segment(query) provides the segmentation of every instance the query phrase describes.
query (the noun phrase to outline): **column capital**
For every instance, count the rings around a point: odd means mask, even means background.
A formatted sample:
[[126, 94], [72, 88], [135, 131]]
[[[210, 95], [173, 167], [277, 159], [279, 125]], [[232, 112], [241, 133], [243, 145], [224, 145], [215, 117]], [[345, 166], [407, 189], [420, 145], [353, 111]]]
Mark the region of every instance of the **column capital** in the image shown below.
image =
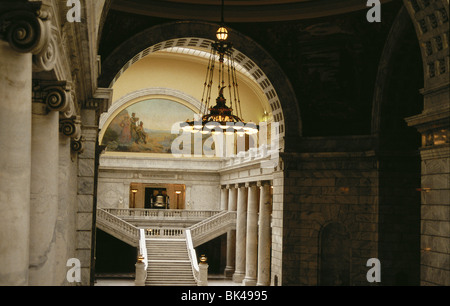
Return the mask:
[[62, 134], [68, 137], [71, 137], [72, 139], [79, 140], [81, 136], [81, 121], [79, 116], [73, 116], [73, 117], [60, 120], [60, 124], [59, 129]]
[[33, 80], [33, 102], [38, 103], [44, 104], [49, 111], [56, 111], [60, 112], [63, 117], [67, 118], [71, 118], [74, 114], [74, 102], [71, 83], [64, 81], [53, 81]]
[[12, 49], [20, 53], [31, 53], [35, 55], [46, 51], [51, 39], [51, 14], [47, 11], [41, 8], [42, 4], [41, 1], [17, 1], [11, 3], [0, 5], [0, 37], [9, 43]]
[[250, 187], [257, 187], [258, 185], [257, 183], [259, 182], [246, 182], [245, 185], [245, 187], [249, 188]]
[[258, 181], [257, 184], [258, 187], [269, 186], [273, 185], [272, 184], [272, 182], [270, 181]]
[[84, 137], [80, 137], [76, 139], [73, 139], [72, 137], [70, 146], [73, 153], [80, 153], [80, 154], [84, 152], [84, 147], [85, 139]]

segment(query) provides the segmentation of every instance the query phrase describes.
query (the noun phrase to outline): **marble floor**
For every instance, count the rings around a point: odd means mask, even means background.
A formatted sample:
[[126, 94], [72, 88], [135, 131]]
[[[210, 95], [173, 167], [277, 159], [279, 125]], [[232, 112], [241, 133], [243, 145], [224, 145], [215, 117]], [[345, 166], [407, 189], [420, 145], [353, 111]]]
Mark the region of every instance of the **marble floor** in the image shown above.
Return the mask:
[[[118, 277], [111, 276], [107, 277], [99, 277], [97, 278], [94, 286], [134, 286], [134, 279], [125, 277]], [[208, 279], [208, 286], [242, 286], [238, 283], [234, 283], [232, 280], [224, 278], [222, 275], [210, 275]]]

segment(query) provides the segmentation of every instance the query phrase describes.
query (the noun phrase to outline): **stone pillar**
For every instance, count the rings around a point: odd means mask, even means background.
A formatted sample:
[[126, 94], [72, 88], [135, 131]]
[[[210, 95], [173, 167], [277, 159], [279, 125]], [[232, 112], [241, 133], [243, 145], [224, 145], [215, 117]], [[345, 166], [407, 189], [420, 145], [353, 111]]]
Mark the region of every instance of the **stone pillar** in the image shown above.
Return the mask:
[[95, 179], [96, 174], [97, 142], [98, 131], [96, 111], [89, 109], [83, 109], [81, 114], [82, 120], [82, 127], [81, 138], [83, 141], [84, 148], [78, 156], [78, 194], [77, 227], [77, 241], [76, 256], [81, 262], [81, 281], [82, 285], [92, 285], [93, 279], [91, 274], [93, 259], [92, 253], [93, 249], [94, 237], [93, 226], [95, 221], [96, 207], [96, 190]]
[[246, 187], [248, 187], [248, 196], [247, 219], [246, 242], [246, 254], [245, 277], [243, 281], [243, 285], [248, 286], [256, 286], [258, 250], [258, 189], [256, 184], [248, 184], [247, 182]]
[[0, 203], [0, 285], [28, 285], [29, 252], [30, 188], [31, 162], [31, 115], [32, 105], [31, 101], [32, 85], [32, 58], [31, 53], [22, 54], [12, 50], [8, 43], [0, 40], [0, 91]]
[[145, 269], [145, 263], [141, 260], [139, 259], [137, 263], [135, 265], [135, 286], [145, 286], [146, 275], [147, 271]]
[[270, 193], [270, 188], [271, 188], [269, 183], [257, 183], [260, 188], [259, 215], [259, 223], [258, 246], [258, 261], [257, 286], [270, 286], [270, 261], [271, 239], [271, 226], [270, 222], [272, 209]]
[[425, 105], [428, 110], [419, 115], [407, 118], [409, 126], [415, 126], [422, 135], [421, 162], [422, 167], [421, 172], [421, 258], [420, 285], [431, 285], [450, 286], [450, 272], [448, 263], [449, 257], [450, 219], [450, 120], [450, 107], [448, 89], [448, 85], [437, 89], [425, 91]]
[[237, 210], [236, 231], [236, 267], [235, 271], [233, 275], [233, 281], [239, 283], [243, 281], [245, 275], [246, 255], [246, 244], [247, 212], [247, 198], [248, 194], [247, 187], [243, 185], [239, 185], [238, 190]]
[[222, 187], [221, 190], [221, 199], [220, 210], [227, 210], [228, 208], [228, 189], [226, 187]]
[[55, 250], [55, 233], [58, 209], [58, 177], [59, 159], [58, 155], [59, 139], [59, 116], [58, 112], [49, 111], [44, 103], [33, 102], [32, 129], [32, 149], [31, 182], [30, 225], [30, 251], [29, 274], [29, 285], [54, 285], [55, 267], [56, 265]]
[[208, 286], [208, 272], [209, 264], [208, 266], [207, 262], [201, 262], [197, 265], [199, 266], [199, 277], [198, 286]]
[[[50, 191], [44, 187], [31, 185], [32, 167], [32, 127], [32, 78], [33, 68], [37, 71], [49, 71], [55, 67], [57, 55], [51, 29], [51, 14], [41, 7], [42, 3], [35, 1], [23, 1], [4, 5], [0, 8], [0, 67], [2, 67], [0, 74], [0, 165], [1, 172], [0, 177], [0, 260], [1, 264], [0, 273], [0, 284], [15, 285], [27, 285], [29, 281], [29, 266], [43, 268], [42, 262], [30, 262], [30, 239], [35, 239], [30, 236], [30, 201], [37, 201], [44, 202], [55, 195], [54, 190]], [[43, 131], [45, 123], [35, 120], [36, 124], [33, 128]], [[53, 237], [40, 243], [51, 249]], [[34, 158], [33, 164], [42, 160], [42, 155]], [[6, 246], [1, 245], [1, 241], [14, 242]], [[40, 256], [47, 256], [52, 252], [47, 250]], [[31, 236], [36, 234], [32, 228]], [[33, 187], [33, 193], [30, 198], [30, 192]], [[31, 245], [34, 251], [36, 244]], [[35, 216], [33, 209], [32, 221]]]
[[[235, 266], [236, 244], [236, 230], [230, 230], [227, 234], [227, 246], [226, 265], [224, 274], [226, 278], [231, 278], [235, 270]], [[237, 190], [233, 186], [227, 185], [228, 195], [228, 211], [236, 211], [237, 205]]]

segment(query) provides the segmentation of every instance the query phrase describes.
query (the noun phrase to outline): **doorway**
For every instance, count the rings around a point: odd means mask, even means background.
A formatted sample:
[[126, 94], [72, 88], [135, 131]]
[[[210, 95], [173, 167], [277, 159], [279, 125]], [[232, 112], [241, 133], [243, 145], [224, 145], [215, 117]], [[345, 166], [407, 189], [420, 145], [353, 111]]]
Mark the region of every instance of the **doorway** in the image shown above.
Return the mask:
[[185, 185], [179, 184], [168, 184], [160, 183], [162, 184], [148, 183], [131, 183], [129, 190], [130, 199], [129, 200], [129, 207], [132, 208], [159, 209], [185, 209], [186, 191]]

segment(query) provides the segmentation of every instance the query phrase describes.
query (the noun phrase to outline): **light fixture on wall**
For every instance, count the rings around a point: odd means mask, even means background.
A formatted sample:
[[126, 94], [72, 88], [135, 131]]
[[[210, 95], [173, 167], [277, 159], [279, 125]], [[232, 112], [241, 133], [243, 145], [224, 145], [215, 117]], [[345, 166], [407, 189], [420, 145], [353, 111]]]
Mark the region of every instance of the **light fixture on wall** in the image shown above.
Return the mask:
[[[241, 136], [248, 134], [256, 134], [258, 131], [258, 127], [255, 123], [249, 122], [247, 123], [242, 120], [242, 115], [236, 69], [235, 67], [234, 52], [232, 43], [228, 41], [229, 33], [227, 29], [224, 25], [224, 0], [222, 0], [221, 25], [216, 34], [216, 41], [211, 44], [211, 54], [208, 65], [203, 91], [200, 110], [200, 115], [198, 119], [182, 123], [181, 128], [185, 131], [196, 133], [200, 132], [204, 134], [214, 133], [237, 134]], [[218, 94], [215, 107], [210, 103], [214, 80], [214, 71], [218, 69], [218, 82], [217, 86]], [[225, 96], [228, 90], [229, 103], [228, 107]], [[218, 68], [215, 67], [218, 59]]]

